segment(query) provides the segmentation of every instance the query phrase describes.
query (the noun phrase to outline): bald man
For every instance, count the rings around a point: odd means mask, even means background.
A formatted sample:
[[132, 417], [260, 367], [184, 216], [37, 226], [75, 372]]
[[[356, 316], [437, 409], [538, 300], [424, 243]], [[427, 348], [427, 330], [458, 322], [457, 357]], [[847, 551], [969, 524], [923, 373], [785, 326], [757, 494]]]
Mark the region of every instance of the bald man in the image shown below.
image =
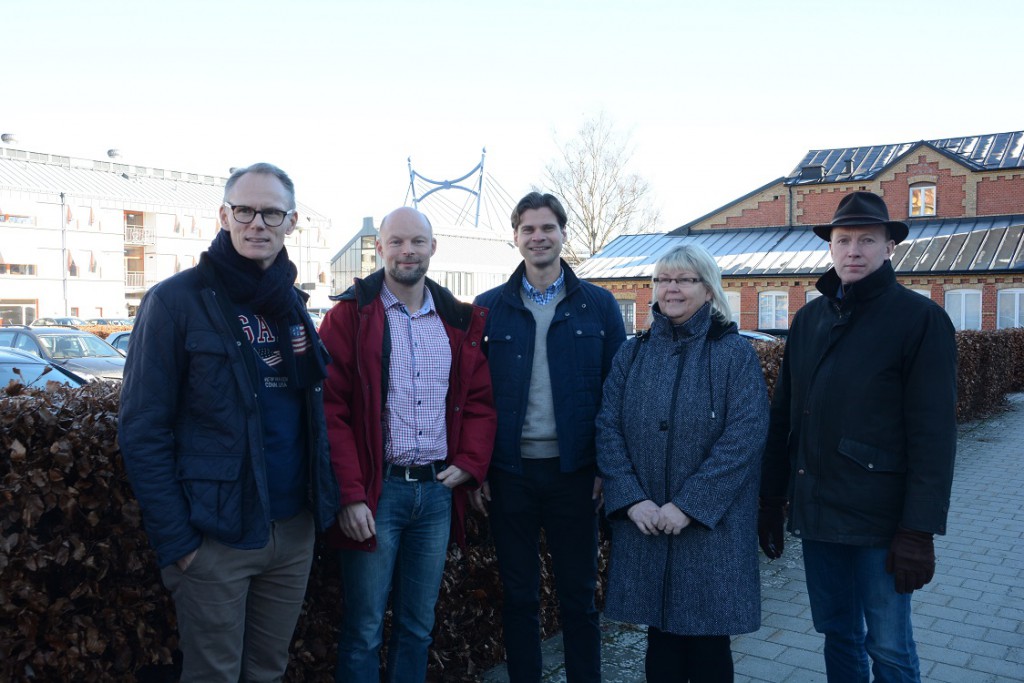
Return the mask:
[[496, 429], [489, 370], [481, 349], [486, 309], [457, 301], [448, 290], [425, 277], [436, 245], [429, 220], [419, 211], [404, 206], [386, 215], [375, 245], [385, 267], [364, 279], [356, 279], [324, 319], [319, 332], [334, 362], [328, 368], [324, 400], [333, 468], [340, 484], [341, 508], [331, 539], [340, 552], [344, 604], [336, 680], [358, 683], [379, 682], [379, 652], [388, 593], [392, 594], [393, 617], [385, 680], [421, 683], [426, 679], [427, 651], [450, 537], [463, 542], [463, 518], [468, 492], [485, 480]]

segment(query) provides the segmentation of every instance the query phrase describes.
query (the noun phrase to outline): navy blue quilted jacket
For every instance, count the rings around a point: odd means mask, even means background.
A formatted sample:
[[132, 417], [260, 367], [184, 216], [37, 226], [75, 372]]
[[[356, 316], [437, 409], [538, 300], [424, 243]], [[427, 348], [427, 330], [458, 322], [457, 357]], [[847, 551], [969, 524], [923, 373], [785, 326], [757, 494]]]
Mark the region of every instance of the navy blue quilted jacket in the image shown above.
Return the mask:
[[[269, 539], [270, 520], [261, 414], [256, 392], [254, 360], [235, 313], [212, 268], [204, 261], [197, 267], [179, 273], [153, 287], [142, 302], [125, 368], [119, 420], [119, 443], [131, 484], [142, 509], [144, 526], [163, 568], [197, 548], [205, 534], [228, 546], [247, 550], [264, 547]], [[331, 525], [337, 510], [338, 488], [329, 461], [321, 386], [318, 382], [307, 391], [305, 408], [309, 472], [309, 505], [321, 530]], [[305, 311], [301, 311], [316, 351], [327, 356]]]
[[[565, 298], [558, 303], [547, 337], [547, 348], [560, 456], [560, 467], [563, 472], [571, 472], [595, 463], [595, 420], [601, 404], [603, 382], [611, 368], [612, 360], [625, 338], [624, 326], [618, 305], [609, 291], [578, 279], [564, 260], [561, 266], [565, 275]], [[533, 364], [536, 324], [533, 315], [524, 305], [521, 295], [525, 266], [523, 262], [505, 284], [481, 294], [474, 303], [490, 310], [487, 318], [484, 349], [489, 361], [498, 425], [491, 466], [510, 472], [521, 472], [521, 440]]]

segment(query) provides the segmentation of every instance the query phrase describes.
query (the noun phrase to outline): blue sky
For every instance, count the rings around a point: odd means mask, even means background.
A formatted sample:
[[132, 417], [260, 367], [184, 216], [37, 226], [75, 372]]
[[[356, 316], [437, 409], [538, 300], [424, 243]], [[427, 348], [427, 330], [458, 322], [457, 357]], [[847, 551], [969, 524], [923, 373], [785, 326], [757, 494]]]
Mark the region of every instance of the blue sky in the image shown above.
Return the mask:
[[2, 12], [0, 132], [16, 133], [20, 148], [101, 159], [109, 147], [121, 149], [125, 163], [227, 175], [227, 168], [265, 160], [278, 164], [293, 176], [301, 199], [334, 220], [338, 245], [359, 227], [362, 216], [380, 217], [406, 200], [408, 156], [427, 177], [454, 178], [473, 168], [487, 146], [487, 170], [515, 197], [543, 183], [544, 166], [557, 154], [556, 140], [570, 138], [584, 120], [602, 111], [633, 137], [633, 169], [650, 180], [665, 229], [672, 229], [790, 171], [808, 149], [889, 143], [1024, 129], [1024, 94], [1018, 46], [1024, 6], [1019, 0], [757, 1], [463, 1], [266, 0], [87, 1], [5, 0]]

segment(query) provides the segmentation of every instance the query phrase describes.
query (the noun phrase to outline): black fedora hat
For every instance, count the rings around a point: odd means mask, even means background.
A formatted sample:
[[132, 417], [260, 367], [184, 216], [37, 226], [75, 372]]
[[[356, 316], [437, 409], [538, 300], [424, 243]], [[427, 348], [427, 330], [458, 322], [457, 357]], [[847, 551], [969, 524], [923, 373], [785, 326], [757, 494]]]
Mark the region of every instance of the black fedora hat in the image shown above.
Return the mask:
[[888, 227], [892, 238], [897, 245], [907, 237], [909, 230], [907, 225], [903, 222], [890, 220], [885, 202], [881, 197], [871, 192], [859, 191], [848, 194], [841, 200], [830, 224], [813, 226], [814, 233], [824, 240], [829, 242], [832, 228], [841, 226], [852, 227], [879, 225], [884, 225]]

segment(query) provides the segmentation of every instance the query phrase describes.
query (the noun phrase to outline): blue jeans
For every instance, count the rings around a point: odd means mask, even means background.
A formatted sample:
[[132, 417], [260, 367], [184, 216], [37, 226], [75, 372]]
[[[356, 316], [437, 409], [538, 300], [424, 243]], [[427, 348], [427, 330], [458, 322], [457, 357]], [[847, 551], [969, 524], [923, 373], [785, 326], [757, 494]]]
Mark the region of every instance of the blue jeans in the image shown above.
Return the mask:
[[893, 577], [884, 570], [888, 548], [866, 547], [804, 540], [803, 551], [808, 591], [815, 630], [825, 635], [825, 659], [828, 682], [833, 683], [865, 683], [869, 681], [869, 656], [874, 680], [879, 683], [920, 682], [919, 662], [912, 632], [910, 594], [897, 594]]
[[597, 572], [597, 516], [592, 498], [595, 470], [591, 467], [570, 473], [560, 473], [558, 458], [540, 460], [523, 460], [523, 474], [514, 474], [492, 468], [488, 474], [491, 490], [490, 521], [503, 589], [503, 626], [508, 675], [511, 683], [533, 683], [540, 681], [542, 665], [540, 630], [540, 577], [539, 538], [543, 527], [551, 558], [562, 626], [567, 683], [600, 682], [600, 639], [599, 616], [595, 603]]
[[377, 547], [375, 551], [341, 550], [340, 556], [344, 607], [339, 639], [336, 681], [350, 683], [378, 683], [384, 617], [390, 591], [392, 598], [392, 623], [388, 649], [387, 680], [393, 682], [423, 683], [426, 677], [427, 657], [434, 622], [435, 608], [445, 565], [451, 520], [452, 491], [437, 481], [415, 482], [390, 477], [385, 479], [375, 518]]

